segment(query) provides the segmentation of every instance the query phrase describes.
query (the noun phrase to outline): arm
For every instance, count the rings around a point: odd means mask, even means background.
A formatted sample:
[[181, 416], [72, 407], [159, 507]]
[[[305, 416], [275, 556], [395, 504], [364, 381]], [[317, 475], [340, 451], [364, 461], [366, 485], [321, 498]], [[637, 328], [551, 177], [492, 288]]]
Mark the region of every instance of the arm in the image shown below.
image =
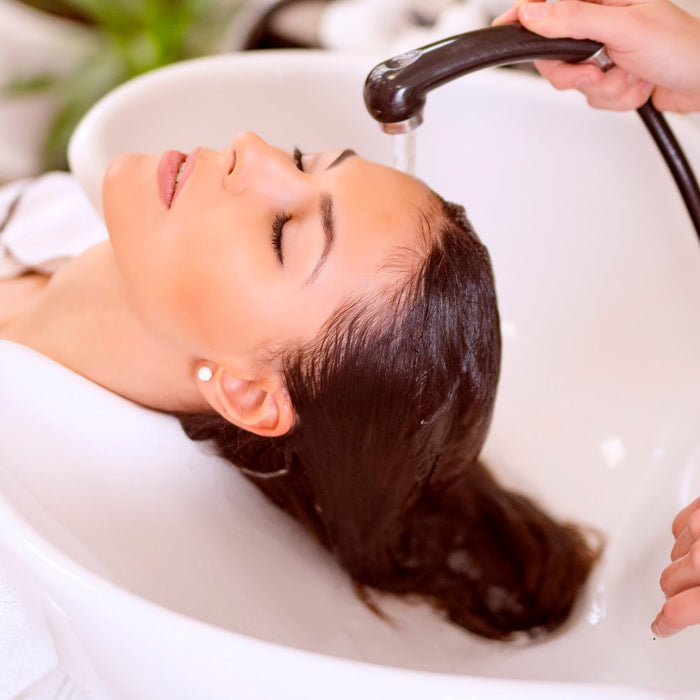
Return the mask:
[[596, 66], [549, 61], [536, 61], [537, 69], [558, 89], [577, 89], [584, 93], [592, 107], [621, 110], [638, 108], [652, 95], [655, 107], [663, 111], [690, 112], [700, 110], [700, 18], [686, 12], [667, 0], [602, 0], [598, 3], [573, 0], [549, 3], [519, 0], [505, 13], [493, 22], [497, 24], [518, 21], [531, 31], [550, 37], [587, 38], [603, 42], [616, 66], [605, 74]]

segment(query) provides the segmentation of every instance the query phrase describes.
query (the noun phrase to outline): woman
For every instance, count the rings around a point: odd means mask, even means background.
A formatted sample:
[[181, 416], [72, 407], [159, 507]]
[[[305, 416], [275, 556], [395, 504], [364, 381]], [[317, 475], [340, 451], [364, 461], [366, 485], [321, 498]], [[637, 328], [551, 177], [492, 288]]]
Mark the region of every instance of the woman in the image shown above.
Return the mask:
[[490, 261], [459, 207], [444, 202], [417, 179], [362, 159], [349, 150], [303, 156], [276, 150], [251, 133], [243, 133], [223, 153], [199, 149], [188, 156], [171, 151], [161, 156], [125, 155], [114, 160], [105, 176], [103, 203], [110, 240], [89, 248], [49, 279], [33, 276], [6, 282], [0, 304], [0, 337], [28, 345], [105, 387], [141, 404], [178, 415], [190, 438], [210, 440], [273, 501], [298, 519], [331, 550], [359, 585], [425, 597], [463, 627], [486, 637], [505, 639], [521, 629], [534, 635], [564, 622], [598, 554], [575, 527], [556, 524], [526, 498], [502, 489], [477, 461], [493, 411], [500, 357], [499, 322]]

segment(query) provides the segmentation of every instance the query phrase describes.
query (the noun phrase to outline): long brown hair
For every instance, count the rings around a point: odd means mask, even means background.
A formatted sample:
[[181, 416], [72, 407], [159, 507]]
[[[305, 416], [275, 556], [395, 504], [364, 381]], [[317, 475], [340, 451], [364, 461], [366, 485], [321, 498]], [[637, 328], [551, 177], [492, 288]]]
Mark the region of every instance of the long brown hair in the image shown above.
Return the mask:
[[558, 627], [566, 618], [598, 554], [576, 527], [555, 522], [529, 499], [501, 487], [478, 459], [492, 415], [499, 373], [501, 344], [495, 289], [488, 253], [474, 233], [461, 207], [443, 201], [435, 194], [436, 212], [425, 220], [434, 229], [428, 251], [421, 264], [383, 304], [351, 303], [340, 309], [313, 344], [287, 352], [283, 363], [285, 380], [298, 420], [287, 435], [271, 439], [246, 433], [215, 415], [180, 415], [181, 424], [192, 440], [212, 439], [221, 454], [243, 471], [270, 499], [304, 524], [333, 554], [359, 584], [394, 593], [422, 595], [464, 628], [488, 638], [507, 639], [517, 630], [535, 634]]

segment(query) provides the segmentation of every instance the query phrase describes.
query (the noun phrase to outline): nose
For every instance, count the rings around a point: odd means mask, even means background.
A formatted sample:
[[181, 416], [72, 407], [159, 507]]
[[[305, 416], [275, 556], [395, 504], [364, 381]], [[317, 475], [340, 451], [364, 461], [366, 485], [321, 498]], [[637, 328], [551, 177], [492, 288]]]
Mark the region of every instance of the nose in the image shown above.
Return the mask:
[[258, 184], [263, 186], [276, 185], [282, 186], [288, 191], [292, 188], [299, 186], [303, 183], [303, 174], [296, 166], [290, 154], [269, 144], [256, 134], [252, 132], [243, 132], [235, 137], [231, 145], [233, 167], [229, 172], [232, 186], [238, 188], [245, 188]]

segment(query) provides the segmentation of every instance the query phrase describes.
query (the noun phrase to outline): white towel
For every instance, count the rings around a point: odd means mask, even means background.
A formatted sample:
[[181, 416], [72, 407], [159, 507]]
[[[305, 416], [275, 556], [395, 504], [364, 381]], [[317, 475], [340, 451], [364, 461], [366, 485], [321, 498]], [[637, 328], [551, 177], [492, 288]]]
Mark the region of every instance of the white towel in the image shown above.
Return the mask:
[[0, 564], [0, 699], [7, 700], [14, 698], [44, 675], [58, 663], [51, 640], [45, 630], [38, 629], [35, 621], [30, 618], [15, 596], [14, 590], [9, 586]]
[[51, 275], [63, 264], [89, 247], [105, 239], [107, 235], [104, 223], [92, 206], [72, 175], [64, 172], [51, 172], [33, 180], [18, 181], [0, 188], [0, 279], [16, 276], [28, 271], [36, 271]]

